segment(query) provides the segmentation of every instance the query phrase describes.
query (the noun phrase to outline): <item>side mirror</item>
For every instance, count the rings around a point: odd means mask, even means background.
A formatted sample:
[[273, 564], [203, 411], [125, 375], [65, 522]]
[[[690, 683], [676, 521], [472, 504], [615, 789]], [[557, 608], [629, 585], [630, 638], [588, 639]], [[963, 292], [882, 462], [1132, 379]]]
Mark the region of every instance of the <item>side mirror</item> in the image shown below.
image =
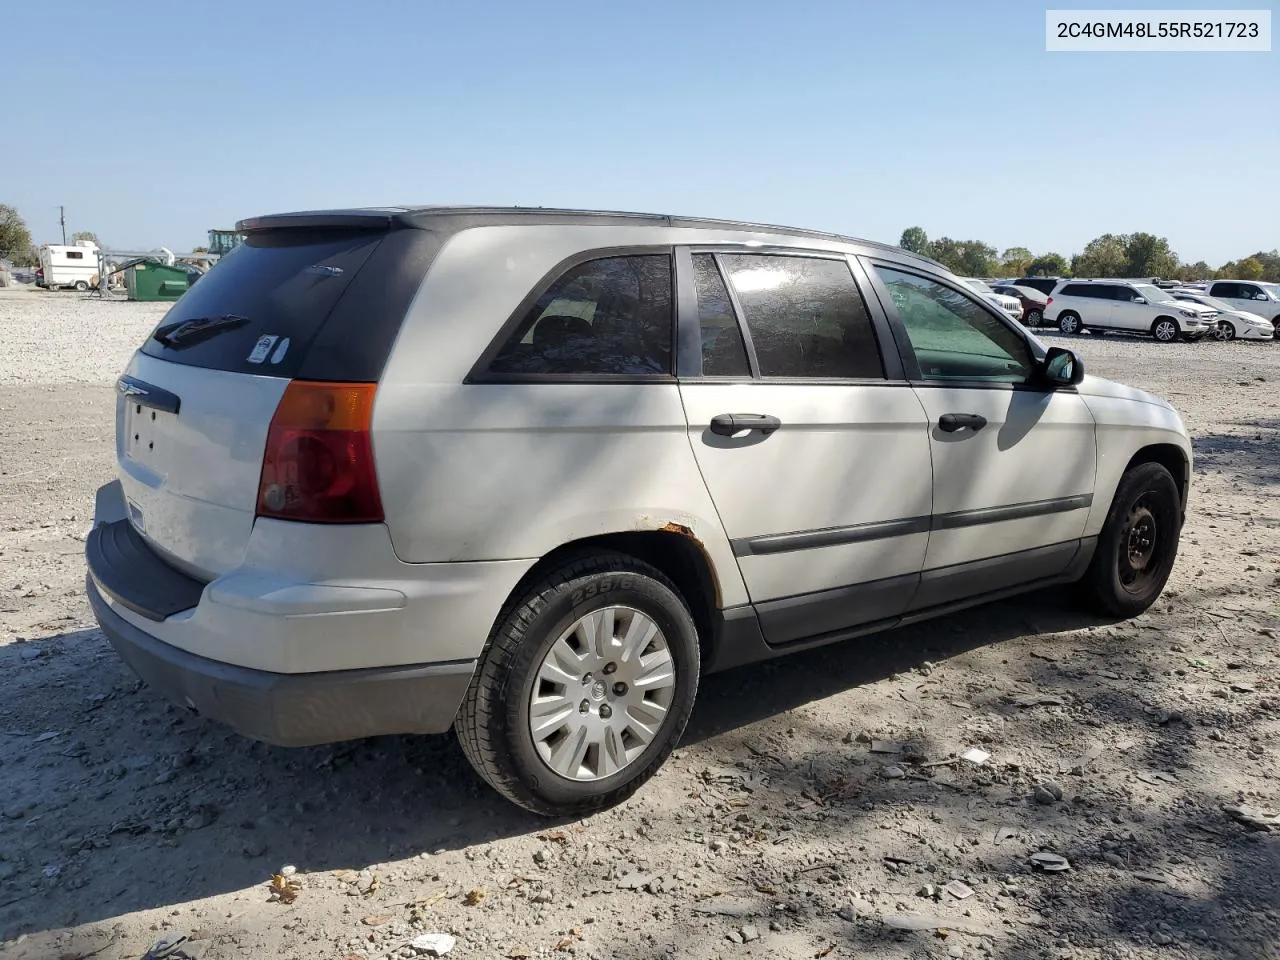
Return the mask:
[[1039, 365], [1039, 372], [1042, 379], [1054, 386], [1070, 386], [1078, 384], [1082, 381], [1085, 373], [1083, 361], [1070, 349], [1059, 347], [1051, 347]]
[[1269, 299], [1265, 293], [1259, 293], [1254, 295], [1253, 299], [1260, 301], [1265, 301]]
[[1132, 297], [1132, 302], [1139, 304], [1145, 304], [1148, 302], [1146, 298], [1140, 296]]

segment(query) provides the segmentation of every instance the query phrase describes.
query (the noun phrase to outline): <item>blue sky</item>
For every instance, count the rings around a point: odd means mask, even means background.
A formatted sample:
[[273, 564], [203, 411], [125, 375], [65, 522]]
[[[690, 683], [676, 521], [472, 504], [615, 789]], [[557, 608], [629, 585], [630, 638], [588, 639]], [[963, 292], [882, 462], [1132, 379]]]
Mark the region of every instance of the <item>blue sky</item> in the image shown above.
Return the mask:
[[687, 0], [637, 2], [282, 2], [132, 5], [114, 7], [67, 0], [52, 30], [44, 3], [14, 4], [4, 13], [0, 77], [10, 98], [0, 130], [0, 201], [17, 205], [38, 241], [57, 241], [59, 203], [67, 207], [68, 230], [93, 229], [112, 247], [188, 249], [205, 241], [205, 231], [250, 215], [291, 209], [390, 203], [485, 203], [630, 209], [786, 223], [894, 242], [913, 223], [930, 233], [1071, 254], [1099, 233], [1146, 230], [1167, 236], [1182, 259], [1218, 262], [1280, 245], [1280, 54], [1053, 54], [1044, 52], [1045, 6], [1024, 2], [810, 2]]

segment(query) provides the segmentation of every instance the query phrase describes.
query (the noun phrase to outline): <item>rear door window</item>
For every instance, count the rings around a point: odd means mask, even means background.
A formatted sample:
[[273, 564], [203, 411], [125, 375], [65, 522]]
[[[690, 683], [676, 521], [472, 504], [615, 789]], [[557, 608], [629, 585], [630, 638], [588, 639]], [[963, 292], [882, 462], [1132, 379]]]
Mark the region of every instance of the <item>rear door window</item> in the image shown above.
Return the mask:
[[1213, 284], [1210, 290], [1211, 295], [1220, 298], [1235, 299], [1240, 297], [1240, 285], [1232, 282], [1221, 282]]
[[553, 375], [653, 376], [670, 374], [674, 317], [671, 256], [664, 253], [599, 258], [571, 267], [538, 298], [491, 361], [487, 371], [492, 375]]
[[762, 377], [884, 379], [884, 370], [869, 313], [846, 261], [813, 257], [748, 254], [724, 254], [719, 257], [742, 309]]
[[1059, 293], [1059, 297], [1073, 297], [1094, 298], [1094, 290], [1087, 285], [1081, 284], [1067, 284]]
[[174, 304], [141, 348], [144, 354], [177, 363], [232, 372], [294, 378], [309, 347], [349, 285], [386, 235], [380, 232], [337, 232], [311, 230], [268, 232], [247, 237]]
[[723, 376], [749, 377], [751, 373], [745, 345], [731, 299], [712, 254], [697, 254], [692, 257], [699, 318], [702, 359], [702, 375], [710, 377]]

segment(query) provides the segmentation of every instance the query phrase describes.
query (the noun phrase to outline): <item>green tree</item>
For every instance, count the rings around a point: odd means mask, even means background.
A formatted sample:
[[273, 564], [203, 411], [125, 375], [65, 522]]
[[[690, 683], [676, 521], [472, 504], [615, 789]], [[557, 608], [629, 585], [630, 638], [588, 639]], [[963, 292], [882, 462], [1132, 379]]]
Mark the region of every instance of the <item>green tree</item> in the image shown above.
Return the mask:
[[1262, 269], [1261, 275], [1258, 279], [1271, 282], [1280, 282], [1280, 251], [1273, 250], [1269, 252], [1263, 251], [1256, 252], [1245, 259], [1258, 261]]
[[1024, 247], [1012, 247], [1006, 249], [1001, 255], [1001, 271], [1016, 276], [1024, 276], [1029, 265], [1035, 257], [1030, 250]]
[[1128, 273], [1129, 259], [1127, 244], [1127, 238], [1121, 235], [1105, 234], [1089, 242], [1082, 253], [1072, 257], [1071, 271], [1074, 276], [1088, 278], [1100, 278], [1124, 276]]
[[946, 237], [941, 237], [930, 243], [929, 255], [943, 264], [954, 273], [964, 276], [983, 277], [993, 275], [996, 267], [996, 248], [979, 241], [959, 241]]
[[16, 266], [33, 266], [37, 261], [33, 257], [33, 243], [28, 227], [18, 211], [12, 206], [0, 204], [0, 258], [11, 260]]
[[904, 230], [900, 239], [899, 246], [903, 249], [914, 253], [928, 256], [930, 252], [930, 244], [926, 233], [921, 227], [913, 226]]
[[1026, 270], [1028, 276], [1041, 276], [1056, 277], [1065, 275], [1068, 271], [1068, 262], [1062, 255], [1055, 253], [1046, 253], [1032, 260], [1027, 266]]
[[1158, 237], [1150, 233], [1138, 232], [1124, 238], [1128, 262], [1126, 275], [1132, 277], [1149, 277], [1170, 278], [1176, 271], [1179, 263], [1177, 255], [1172, 251], [1166, 238]]
[[1236, 279], [1247, 280], [1261, 280], [1263, 272], [1263, 264], [1257, 259], [1253, 257], [1249, 257], [1239, 262], [1236, 266]]
[[1194, 281], [1210, 279], [1214, 276], [1215, 270], [1202, 260], [1191, 264], [1180, 264], [1174, 275], [1178, 279], [1184, 281]]
[[72, 243], [82, 240], [92, 241], [95, 245], [102, 246], [95, 232], [89, 231], [78, 231], [73, 233], [71, 239]]
[[1237, 263], [1233, 261], [1229, 261], [1221, 266], [1216, 272], [1216, 278], [1221, 279], [1236, 279]]

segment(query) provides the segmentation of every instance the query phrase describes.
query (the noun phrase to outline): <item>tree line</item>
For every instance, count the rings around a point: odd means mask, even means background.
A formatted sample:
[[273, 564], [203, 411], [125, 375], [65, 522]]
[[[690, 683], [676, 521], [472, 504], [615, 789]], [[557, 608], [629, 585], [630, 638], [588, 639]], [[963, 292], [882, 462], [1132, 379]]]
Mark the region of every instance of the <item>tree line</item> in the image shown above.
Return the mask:
[[955, 240], [944, 236], [931, 241], [922, 227], [912, 226], [903, 231], [899, 243], [901, 248], [936, 259], [957, 275], [977, 277], [1068, 276], [1096, 278], [1119, 277], [1152, 277], [1185, 281], [1208, 280], [1216, 278], [1280, 282], [1280, 251], [1260, 251], [1214, 268], [1204, 261], [1183, 263], [1165, 238], [1142, 232], [1127, 234], [1105, 234], [1089, 242], [1082, 251], [1068, 259], [1055, 251], [1037, 255], [1025, 247], [1011, 247], [999, 253], [994, 246], [975, 240]]

